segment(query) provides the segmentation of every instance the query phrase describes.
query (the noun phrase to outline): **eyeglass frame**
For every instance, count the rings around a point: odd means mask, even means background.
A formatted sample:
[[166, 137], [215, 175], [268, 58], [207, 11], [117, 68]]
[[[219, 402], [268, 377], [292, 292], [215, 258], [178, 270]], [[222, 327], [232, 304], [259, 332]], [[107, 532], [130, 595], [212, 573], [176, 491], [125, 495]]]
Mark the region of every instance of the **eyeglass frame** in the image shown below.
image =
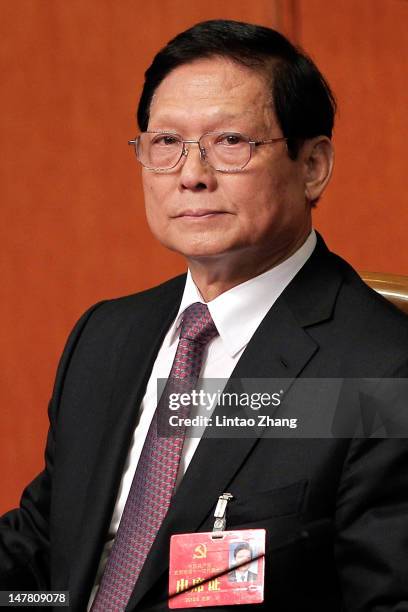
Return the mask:
[[[153, 172], [165, 173], [174, 169], [180, 162], [183, 156], [187, 157], [190, 149], [185, 147], [186, 144], [197, 144], [199, 149], [200, 157], [200, 161], [207, 163], [214, 171], [225, 173], [234, 173], [241, 172], [247, 166], [251, 159], [255, 147], [279, 142], [288, 141], [287, 137], [280, 137], [269, 139], [257, 140], [252, 140], [246, 135], [239, 132], [206, 132], [200, 136], [199, 140], [184, 140], [181, 135], [175, 132], [161, 131], [148, 131], [140, 133], [135, 139], [128, 141], [128, 145], [133, 146], [137, 160], [145, 168]], [[242, 167], [235, 169], [219, 169], [214, 167], [208, 160], [206, 150], [199, 144], [203, 137], [209, 135], [236, 135], [244, 138], [250, 146], [250, 150], [248, 159]], [[138, 155], [138, 143], [142, 134], [167, 134], [179, 137], [182, 148], [180, 156], [175, 164], [167, 168], [152, 168], [143, 164]]]

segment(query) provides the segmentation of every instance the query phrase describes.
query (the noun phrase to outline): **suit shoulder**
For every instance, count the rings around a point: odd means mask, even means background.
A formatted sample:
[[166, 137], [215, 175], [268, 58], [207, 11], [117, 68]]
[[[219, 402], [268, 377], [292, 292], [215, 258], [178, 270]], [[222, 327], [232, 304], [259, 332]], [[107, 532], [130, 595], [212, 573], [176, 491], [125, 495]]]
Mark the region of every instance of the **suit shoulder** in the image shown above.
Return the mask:
[[408, 356], [408, 316], [378, 293], [368, 286], [351, 266], [339, 258], [335, 256], [342, 269], [343, 280], [337, 299], [333, 316], [333, 338], [349, 357], [349, 366], [355, 361], [360, 367], [360, 371], [364, 370], [363, 365], [367, 364], [367, 372], [391, 371], [400, 364], [406, 364]]
[[186, 279], [186, 274], [182, 274], [153, 287], [144, 290], [139, 292], [111, 299], [106, 302], [119, 307], [132, 307], [136, 303], [140, 304], [154, 302], [164, 296], [169, 297], [176, 295], [183, 291]]
[[159, 285], [137, 293], [121, 297], [101, 301], [88, 308], [75, 325], [67, 341], [66, 348], [70, 352], [77, 344], [80, 338], [89, 337], [96, 333], [103, 333], [105, 338], [121, 336], [136, 322], [142, 326], [153, 317], [165, 318], [168, 314], [176, 309], [181, 299], [185, 283], [185, 275], [180, 275]]
[[377, 325], [381, 324], [386, 325], [389, 331], [396, 330], [404, 331], [408, 334], [408, 315], [403, 312], [388, 300], [364, 282], [360, 276], [349, 264], [339, 257], [335, 255], [336, 260], [342, 269], [343, 277], [343, 283], [339, 297], [340, 299], [339, 306], [345, 307], [347, 303], [347, 310], [353, 310], [353, 316], [358, 320], [365, 323], [365, 325]]
[[133, 314], [137, 311], [149, 311], [152, 309], [156, 309], [164, 303], [162, 302], [174, 303], [181, 298], [185, 283], [186, 275], [183, 274], [166, 281], [158, 285], [136, 293], [109, 299], [99, 303], [98, 313], [102, 316], [117, 316], [122, 317], [128, 315]]

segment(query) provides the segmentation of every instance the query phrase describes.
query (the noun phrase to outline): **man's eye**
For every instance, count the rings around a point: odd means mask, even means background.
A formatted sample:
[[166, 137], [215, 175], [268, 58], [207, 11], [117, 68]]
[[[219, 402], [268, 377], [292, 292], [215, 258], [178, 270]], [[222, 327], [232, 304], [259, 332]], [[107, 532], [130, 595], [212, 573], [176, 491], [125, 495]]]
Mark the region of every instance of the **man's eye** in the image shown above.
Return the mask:
[[238, 134], [224, 134], [219, 137], [219, 138], [217, 142], [220, 144], [228, 146], [238, 145], [243, 143], [244, 142], [245, 142], [242, 136]]
[[151, 144], [154, 145], [159, 145], [166, 146], [175, 145], [179, 143], [180, 141], [176, 136], [169, 134], [162, 134], [157, 136], [153, 139]]

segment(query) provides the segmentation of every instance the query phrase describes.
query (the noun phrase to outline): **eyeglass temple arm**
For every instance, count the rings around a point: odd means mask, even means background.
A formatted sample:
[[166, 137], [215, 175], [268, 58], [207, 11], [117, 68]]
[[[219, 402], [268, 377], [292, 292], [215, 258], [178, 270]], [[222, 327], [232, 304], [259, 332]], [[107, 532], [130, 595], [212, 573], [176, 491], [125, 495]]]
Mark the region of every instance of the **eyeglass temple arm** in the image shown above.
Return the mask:
[[254, 145], [255, 146], [260, 146], [264, 144], [279, 142], [288, 140], [288, 138], [284, 137], [278, 137], [280, 138], [276, 138], [258, 141], [249, 141], [249, 143]]

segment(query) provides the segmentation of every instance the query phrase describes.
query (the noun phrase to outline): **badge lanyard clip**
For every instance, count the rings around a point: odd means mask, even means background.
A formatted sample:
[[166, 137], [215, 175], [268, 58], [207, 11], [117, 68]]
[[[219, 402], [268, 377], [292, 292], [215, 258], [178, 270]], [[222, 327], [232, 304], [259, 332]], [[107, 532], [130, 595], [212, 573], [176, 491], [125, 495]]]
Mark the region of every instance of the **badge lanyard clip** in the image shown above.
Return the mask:
[[233, 499], [234, 496], [230, 493], [223, 493], [219, 498], [215, 509], [214, 516], [215, 520], [213, 528], [213, 533], [217, 534], [221, 532], [225, 531], [226, 525], [226, 511], [228, 502]]

